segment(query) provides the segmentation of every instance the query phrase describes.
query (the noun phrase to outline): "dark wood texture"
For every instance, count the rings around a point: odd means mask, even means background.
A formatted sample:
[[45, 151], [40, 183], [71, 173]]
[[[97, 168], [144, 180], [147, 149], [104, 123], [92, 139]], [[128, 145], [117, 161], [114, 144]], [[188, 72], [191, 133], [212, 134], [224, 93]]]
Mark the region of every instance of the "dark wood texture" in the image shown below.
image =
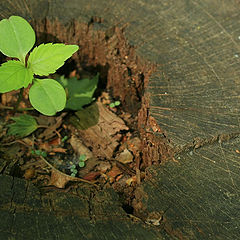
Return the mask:
[[[162, 167], [149, 167], [149, 173], [153, 178], [142, 185], [136, 193], [135, 210], [140, 215], [144, 215], [149, 222], [153, 213], [160, 217], [160, 225], [172, 238], [187, 239], [238, 239], [240, 226], [239, 202], [240, 188], [239, 179], [240, 155], [235, 151], [239, 148], [240, 82], [240, 2], [236, 0], [144, 0], [119, 1], [107, 0], [72, 0], [66, 1], [62, 0], [54, 1], [40, 0], [2, 0], [0, 4], [0, 14], [2, 18], [15, 14], [34, 20], [40, 20], [46, 17], [53, 20], [57, 17], [62, 24], [67, 24], [74, 19], [85, 24], [91, 23], [95, 17], [104, 19], [103, 23], [95, 24], [95, 29], [105, 29], [111, 36], [111, 26], [125, 26], [124, 33], [129, 44], [136, 47], [136, 54], [144, 60], [146, 65], [156, 64], [155, 71], [148, 80], [144, 93], [142, 109], [143, 115], [154, 118], [164, 134], [176, 161], [168, 163]], [[161, 153], [162, 145], [151, 145], [146, 141], [149, 157], [156, 156], [150, 161], [158, 161], [165, 156]], [[14, 215], [10, 215], [8, 211], [1, 211], [2, 215], [12, 219]], [[121, 223], [117, 221], [111, 226], [121, 229]], [[160, 133], [152, 131], [150, 140]], [[114, 239], [110, 234], [102, 239]], [[11, 204], [12, 195], [5, 201]], [[124, 235], [120, 229], [118, 237]], [[53, 216], [53, 222], [59, 219]], [[36, 224], [41, 223], [36, 217]], [[52, 223], [55, 228], [57, 224]]]
[[140, 221], [134, 223], [126, 214], [123, 210], [118, 199], [118, 195], [111, 190], [100, 191], [96, 192], [83, 186], [78, 188], [74, 194], [70, 194], [55, 190], [45, 194], [40, 193], [32, 184], [21, 179], [15, 178], [8, 176], [0, 175], [0, 239], [65, 239], [121, 239], [143, 239], [147, 236], [151, 239], [162, 239], [160, 233], [152, 228], [145, 225]]
[[162, 218], [162, 226], [172, 237], [176, 237], [180, 239], [239, 239], [240, 230], [239, 211], [240, 198], [239, 191], [240, 178], [239, 177], [239, 166], [240, 158], [239, 154], [235, 153], [233, 149], [239, 149], [240, 137], [228, 142], [220, 143], [215, 143], [196, 150], [181, 154], [177, 156], [178, 163], [174, 162], [169, 162], [160, 168], [154, 167], [148, 169], [149, 180], [139, 187], [135, 196], [139, 196], [139, 200], [135, 205], [141, 204], [140, 215], [149, 215], [149, 213], [159, 213]]

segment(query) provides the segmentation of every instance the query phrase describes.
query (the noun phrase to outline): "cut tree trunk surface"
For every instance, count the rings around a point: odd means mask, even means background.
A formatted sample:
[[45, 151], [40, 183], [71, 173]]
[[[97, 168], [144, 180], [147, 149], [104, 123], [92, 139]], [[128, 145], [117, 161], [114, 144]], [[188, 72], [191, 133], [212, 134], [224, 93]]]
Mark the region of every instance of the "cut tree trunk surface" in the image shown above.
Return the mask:
[[[115, 192], [105, 193], [94, 191], [94, 197], [90, 194], [85, 196], [84, 200], [69, 197], [62, 193], [53, 193], [51, 197], [39, 194], [37, 190], [24, 181], [6, 176], [0, 176], [0, 214], [1, 218], [0, 231], [0, 238], [14, 237], [20, 240], [32, 230], [35, 239], [175, 239], [238, 239], [240, 234], [240, 158], [239, 149], [240, 131], [239, 126], [240, 106], [239, 102], [240, 90], [240, 3], [236, 0], [180, 0], [146, 1], [134, 0], [130, 1], [90, 0], [49, 1], [45, 0], [2, 0], [0, 4], [0, 17], [6, 18], [12, 15], [20, 15], [31, 21], [41, 42], [46, 41], [54, 41], [78, 44], [81, 50], [74, 59], [78, 68], [83, 62], [85, 66], [94, 67], [107, 76], [107, 88], [112, 89], [114, 96], [118, 96], [129, 111], [138, 113], [138, 126], [142, 141], [142, 154], [144, 163], [147, 168], [148, 178], [136, 191], [133, 203], [135, 215], [142, 219], [143, 223], [133, 222], [126, 214], [117, 203]], [[93, 201], [101, 203], [106, 207], [92, 207]], [[27, 197], [33, 193], [40, 198], [32, 198], [30, 203]], [[150, 165], [163, 162], [163, 165]]]

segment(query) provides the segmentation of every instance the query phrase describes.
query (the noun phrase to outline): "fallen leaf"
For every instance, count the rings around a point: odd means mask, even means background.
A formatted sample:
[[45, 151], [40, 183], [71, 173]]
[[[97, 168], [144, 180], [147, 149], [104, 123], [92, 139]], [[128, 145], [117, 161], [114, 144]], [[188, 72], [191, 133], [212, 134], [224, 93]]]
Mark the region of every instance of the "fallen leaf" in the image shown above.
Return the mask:
[[119, 175], [116, 177], [116, 182], [118, 182], [123, 176], [123, 174]]
[[86, 154], [86, 159], [92, 158], [93, 157], [93, 153], [87, 148], [77, 136], [73, 134], [70, 139], [70, 141], [69, 141], [75, 153], [79, 156], [84, 154], [85, 156]]
[[32, 168], [28, 169], [27, 169], [24, 174], [24, 177], [27, 181], [28, 180], [34, 177], [35, 175], [35, 170]]
[[48, 183], [49, 187], [51, 185], [58, 187], [56, 188], [65, 188], [66, 184], [70, 181], [75, 181], [84, 182], [86, 183], [95, 185], [95, 184], [91, 182], [86, 179], [76, 178], [78, 177], [73, 177], [69, 175], [63, 173], [55, 168], [47, 161], [42, 157], [40, 155], [40, 157], [43, 161], [44, 162], [50, 167], [51, 167], [51, 175], [50, 179]]
[[100, 162], [100, 164], [95, 168], [102, 173], [106, 173], [108, 169], [109, 170], [111, 168], [111, 164], [108, 162]]
[[127, 163], [131, 163], [133, 160], [133, 156], [129, 150], [128, 149], [124, 149], [124, 151], [120, 153], [120, 154], [116, 156], [116, 160], [125, 164]]
[[52, 145], [57, 146], [61, 144], [61, 140], [58, 136], [57, 138], [55, 138], [47, 143], [51, 144], [49, 145]]
[[131, 184], [136, 182], [137, 180], [136, 175], [132, 177], [130, 177], [130, 178], [126, 180], [126, 184], [130, 186]]
[[53, 185], [57, 187], [58, 188], [65, 188], [65, 186], [69, 181], [73, 181], [74, 179], [74, 177], [72, 177], [61, 172], [53, 168], [51, 172], [51, 175], [48, 185]]
[[122, 172], [117, 166], [113, 166], [111, 170], [107, 173], [107, 176], [114, 178], [122, 173]]
[[39, 149], [44, 150], [48, 152], [50, 152], [52, 149], [52, 147], [46, 142], [39, 144]]
[[48, 126], [39, 136], [39, 138], [49, 139], [54, 136], [56, 135], [56, 133], [57, 129], [61, 126], [63, 118], [65, 117], [67, 113], [65, 112], [66, 113], [62, 113], [60, 116], [56, 117], [51, 117], [41, 116], [41, 119], [40, 116], [37, 120], [39, 124]]
[[132, 138], [127, 141], [128, 149], [135, 154], [136, 152], [140, 151], [141, 147], [141, 140], [137, 137], [133, 137], [135, 138]]
[[83, 178], [84, 180], [91, 181], [95, 180], [97, 177], [101, 175], [101, 173], [99, 172], [90, 172], [86, 174]]
[[62, 153], [66, 153], [67, 151], [68, 150], [60, 147], [58, 148], [53, 148], [52, 151], [55, 152]]

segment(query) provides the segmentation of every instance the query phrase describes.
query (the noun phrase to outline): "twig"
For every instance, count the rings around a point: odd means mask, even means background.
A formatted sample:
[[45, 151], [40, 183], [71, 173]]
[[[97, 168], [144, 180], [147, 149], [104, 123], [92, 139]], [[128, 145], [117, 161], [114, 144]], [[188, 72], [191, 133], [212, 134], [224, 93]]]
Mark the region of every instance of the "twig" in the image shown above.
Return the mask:
[[25, 89], [21, 88], [18, 94], [18, 98], [16, 103], [14, 107], [15, 112], [17, 110], [19, 105], [22, 100], [23, 96], [23, 90]]
[[[31, 111], [35, 109], [32, 107], [30, 108], [19, 108], [15, 110], [17, 111]], [[13, 110], [14, 110], [14, 107], [5, 106], [1, 104], [0, 105], [0, 109]]]

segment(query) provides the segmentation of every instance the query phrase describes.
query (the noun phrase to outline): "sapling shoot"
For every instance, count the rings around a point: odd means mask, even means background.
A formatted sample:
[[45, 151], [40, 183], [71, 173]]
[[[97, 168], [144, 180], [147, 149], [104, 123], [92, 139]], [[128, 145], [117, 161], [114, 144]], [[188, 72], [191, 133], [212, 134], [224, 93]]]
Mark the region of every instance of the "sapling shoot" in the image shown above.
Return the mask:
[[79, 48], [77, 45], [67, 45], [60, 43], [52, 43], [42, 44], [34, 48], [29, 54], [29, 52], [34, 46], [36, 39], [35, 33], [30, 24], [23, 18], [19, 16], [12, 16], [8, 19], [4, 19], [0, 21], [0, 51], [5, 55], [13, 59], [3, 63], [0, 67], [0, 93], [4, 93], [20, 89], [19, 98], [15, 107], [17, 109], [23, 93], [23, 89], [30, 86], [29, 93], [29, 98], [30, 102], [35, 109], [44, 115], [51, 116], [64, 109], [66, 104], [66, 94], [64, 89], [60, 83], [50, 78], [39, 79], [34, 75], [41, 76], [47, 76], [56, 72], [56, 70], [62, 66], [66, 60], [72, 56]]

